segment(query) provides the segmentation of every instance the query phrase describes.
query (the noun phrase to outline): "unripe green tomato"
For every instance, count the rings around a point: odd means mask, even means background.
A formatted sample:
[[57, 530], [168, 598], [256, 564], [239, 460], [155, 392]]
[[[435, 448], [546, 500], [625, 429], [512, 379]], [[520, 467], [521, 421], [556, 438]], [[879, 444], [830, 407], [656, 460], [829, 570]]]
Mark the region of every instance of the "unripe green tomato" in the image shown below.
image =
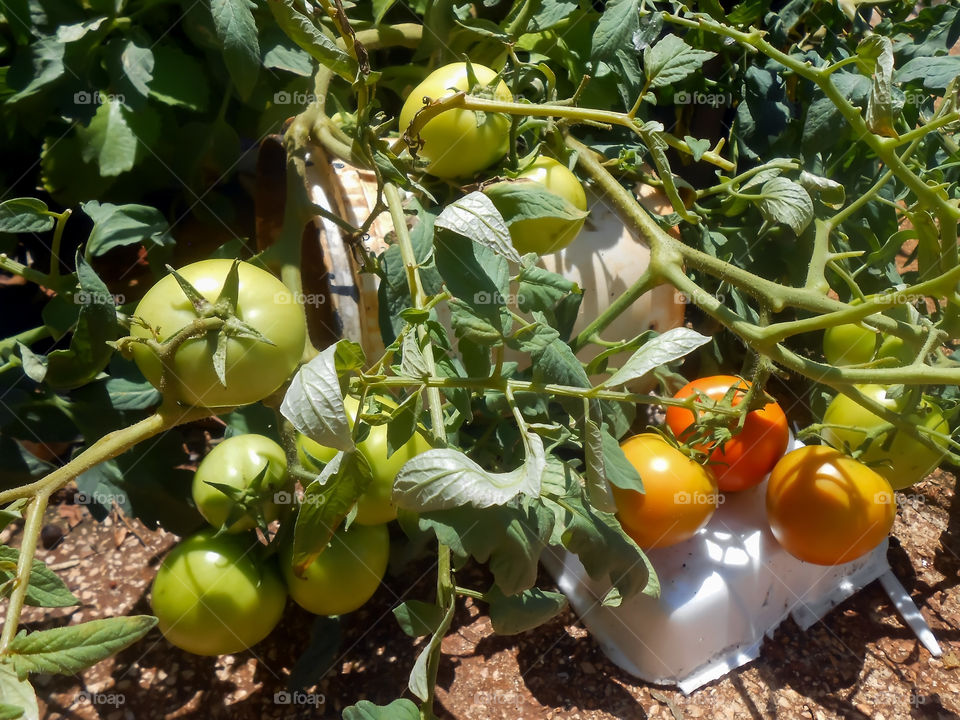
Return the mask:
[[[884, 449], [886, 435], [876, 437], [859, 459], [887, 479], [895, 490], [905, 488], [924, 478], [938, 466], [945, 454], [929, 448], [900, 430], [895, 436], [889, 448]], [[825, 427], [822, 434], [824, 441], [842, 451], [845, 444], [856, 450], [866, 438], [866, 431], [887, 422], [844, 395], [838, 395], [828, 406], [823, 419], [824, 424], [849, 425], [864, 430]], [[949, 433], [949, 427], [941, 411], [927, 400], [922, 400], [917, 410], [905, 418], [912, 424], [942, 433]], [[886, 397], [886, 387], [879, 385], [864, 385], [857, 388], [868, 397], [902, 415], [903, 400]], [[935, 439], [937, 444], [946, 447], [946, 440]]]
[[[212, 334], [187, 340], [177, 349], [165, 394], [185, 404], [209, 407], [226, 407], [249, 404], [260, 400], [276, 390], [295, 370], [302, 356], [306, 340], [306, 322], [303, 308], [280, 280], [265, 270], [242, 261], [239, 265], [239, 285], [237, 317], [253, 327], [274, 344], [269, 344], [250, 337], [232, 337], [226, 341], [225, 385], [221, 383], [215, 371], [213, 359], [216, 342]], [[193, 306], [171, 273], [160, 279], [140, 301], [133, 315], [158, 331], [160, 341], [168, 339], [197, 318]], [[211, 259], [190, 264], [177, 271], [208, 301], [216, 302], [233, 261], [228, 259]], [[157, 355], [144, 344], [136, 343], [131, 346], [135, 362], [147, 380], [160, 390], [163, 367]], [[152, 337], [152, 332], [135, 322], [131, 327], [131, 335], [144, 338]]]
[[[483, 113], [483, 120], [478, 126], [478, 114], [470, 109], [450, 109], [429, 120], [419, 133], [423, 143], [418, 155], [428, 161], [426, 172], [437, 177], [450, 179], [470, 177], [504, 157], [508, 151], [510, 119], [507, 115], [496, 113]], [[469, 82], [465, 63], [451, 63], [435, 70], [410, 92], [401, 110], [399, 124], [401, 132], [405, 131], [417, 112], [424, 107], [424, 98], [435, 100], [452, 95], [460, 91], [469, 91]], [[480, 84], [488, 86], [498, 74], [488, 67], [473, 63], [473, 71]], [[502, 80], [495, 85], [494, 99], [511, 103], [513, 96]]]
[[[583, 226], [585, 218], [570, 219], [561, 217], [536, 217], [516, 220], [509, 225], [509, 229], [513, 245], [520, 254], [532, 252], [542, 255], [556, 252], [566, 247], [576, 238]], [[518, 175], [518, 179], [536, 182], [545, 187], [549, 192], [562, 198], [579, 211], [585, 212], [587, 208], [586, 196], [580, 181], [567, 167], [552, 158], [540, 157], [530, 166]], [[495, 191], [490, 197], [497, 207], [497, 199]], [[502, 184], [497, 183], [489, 187], [492, 189]]]
[[882, 358], [895, 358], [905, 363], [912, 362], [912, 351], [900, 337], [881, 334], [882, 339], [878, 349], [877, 344], [878, 333], [856, 324], [850, 323], [827, 328], [824, 333], [823, 343], [824, 355], [829, 364], [836, 366], [858, 365]]
[[171, 550], [161, 565], [152, 586], [151, 603], [160, 630], [168, 641], [179, 648], [198, 655], [218, 655], [239, 652], [264, 639], [281, 620], [287, 595], [282, 578], [274, 562], [258, 563], [252, 548], [258, 541], [249, 535], [221, 535], [215, 538], [213, 530], [205, 530], [183, 540]]
[[[364, 525], [375, 525], [389, 522], [397, 517], [397, 509], [391, 499], [393, 484], [397, 474], [405, 463], [432, 447], [418, 432], [387, 458], [387, 423], [370, 427], [366, 438], [358, 444], [358, 448], [369, 463], [372, 473], [372, 482], [358, 501], [355, 522]], [[336, 450], [326, 447], [303, 435], [298, 438], [298, 456], [306, 469], [319, 473], [321, 468], [311, 461], [310, 456], [327, 463], [336, 455]], [[344, 401], [350, 423], [357, 413], [358, 402], [349, 395]], [[392, 402], [381, 398], [381, 403], [392, 408]]]
[[386, 571], [389, 557], [389, 535], [386, 525], [363, 525], [353, 524], [349, 530], [337, 529], [328, 545], [306, 569], [302, 578], [295, 576], [293, 569], [293, 542], [287, 542], [280, 550], [281, 569], [291, 596], [301, 607], [317, 615], [339, 615], [354, 611], [367, 602], [377, 589]]
[[[271, 439], [258, 434], [245, 434], [227, 438], [213, 448], [201, 462], [194, 476], [192, 488], [193, 499], [200, 513], [217, 530], [224, 525], [235, 505], [234, 501], [207, 481], [229, 485], [241, 490], [248, 489], [261, 471], [266, 467], [266, 471], [260, 486], [261, 508], [267, 523], [277, 519], [280, 510], [273, 500], [275, 493], [284, 489], [288, 484], [286, 459], [283, 449]], [[247, 512], [228, 528], [228, 532], [237, 533], [253, 529], [256, 525], [255, 517]]]

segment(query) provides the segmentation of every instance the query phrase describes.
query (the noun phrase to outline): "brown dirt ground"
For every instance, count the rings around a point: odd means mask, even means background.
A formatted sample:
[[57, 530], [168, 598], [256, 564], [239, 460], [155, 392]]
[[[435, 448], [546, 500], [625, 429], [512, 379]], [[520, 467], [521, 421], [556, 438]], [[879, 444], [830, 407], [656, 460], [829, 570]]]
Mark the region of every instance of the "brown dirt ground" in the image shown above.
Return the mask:
[[[888, 559], [936, 633], [945, 652], [940, 660], [932, 658], [904, 625], [877, 582], [869, 586], [804, 633], [789, 619], [762, 648], [761, 658], [687, 696], [672, 688], [657, 688], [628, 675], [608, 661], [571, 611], [537, 630], [510, 637], [495, 636], [483, 608], [468, 600], [463, 603], [444, 645], [437, 706], [440, 716], [457, 720], [535, 718], [594, 720], [711, 717], [720, 720], [775, 718], [857, 719], [960, 718], [960, 505], [953, 476], [942, 471], [914, 487], [899, 511]], [[216, 658], [194, 657], [169, 645], [157, 631], [117, 656], [75, 677], [39, 676], [34, 678], [45, 718], [87, 720], [338, 718], [343, 707], [364, 698], [385, 704], [405, 690], [407, 675], [423, 643], [404, 636], [389, 610], [405, 597], [430, 598], [434, 580], [430, 563], [421, 560], [389, 578], [367, 606], [344, 619], [341, 655], [335, 668], [307, 698], [315, 705], [275, 703], [275, 693], [283, 692], [292, 665], [307, 644], [311, 617], [291, 603], [278, 630], [250, 652]], [[79, 609], [27, 612], [24, 618], [33, 629], [127, 613], [149, 613], [148, 587], [163, 552], [177, 540], [174, 536], [116, 516], [97, 524], [82, 507], [67, 502], [50, 509], [49, 523], [63, 530], [63, 540], [50, 550], [39, 549], [39, 557], [55, 568], [84, 603]], [[469, 567], [458, 575], [459, 584], [484, 588], [488, 580], [481, 568]], [[18, 528], [0, 535], [2, 541], [17, 543]]]

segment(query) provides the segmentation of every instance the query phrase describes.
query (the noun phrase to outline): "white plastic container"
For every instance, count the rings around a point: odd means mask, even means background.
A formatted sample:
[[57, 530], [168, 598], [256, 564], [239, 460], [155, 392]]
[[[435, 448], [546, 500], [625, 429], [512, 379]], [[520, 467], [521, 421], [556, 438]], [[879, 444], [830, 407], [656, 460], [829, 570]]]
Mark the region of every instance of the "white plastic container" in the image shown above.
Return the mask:
[[[706, 527], [687, 542], [647, 552], [662, 586], [659, 598], [635, 596], [614, 609], [600, 604], [610, 586], [591, 580], [575, 555], [560, 551], [544, 555], [545, 564], [604, 653], [618, 666], [649, 683], [675, 685], [687, 693], [758, 657], [764, 636], [769, 636], [790, 615], [803, 630], [809, 628], [835, 606], [874, 580], [881, 577], [902, 614], [934, 656], [940, 649], [915, 606], [890, 571], [886, 558], [887, 541], [856, 561], [831, 567], [805, 563], [788, 554], [772, 536], [765, 515], [765, 482], [740, 493], [728, 493]], [[789, 451], [803, 445], [793, 440]]]

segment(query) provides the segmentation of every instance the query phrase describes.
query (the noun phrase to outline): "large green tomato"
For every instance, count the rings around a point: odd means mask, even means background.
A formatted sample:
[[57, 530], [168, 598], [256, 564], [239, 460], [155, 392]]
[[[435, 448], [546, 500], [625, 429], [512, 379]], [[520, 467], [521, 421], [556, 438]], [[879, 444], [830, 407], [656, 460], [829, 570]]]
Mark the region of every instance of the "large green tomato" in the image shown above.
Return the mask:
[[[397, 510], [391, 499], [393, 484], [397, 474], [406, 462], [431, 448], [429, 444], [418, 432], [387, 458], [387, 424], [371, 426], [366, 438], [358, 444], [358, 448], [370, 465], [373, 477], [371, 483], [358, 502], [356, 522], [363, 525], [376, 525], [392, 521], [397, 515]], [[298, 455], [305, 468], [318, 473], [321, 469], [311, 458], [327, 463], [336, 454], [336, 450], [326, 447], [303, 435], [298, 438]], [[349, 396], [344, 401], [350, 423], [357, 413], [358, 405], [357, 400]], [[390, 400], [380, 399], [383, 404], [390, 407]]]
[[835, 366], [857, 365], [883, 358], [895, 358], [905, 363], [912, 362], [913, 354], [908, 345], [899, 337], [881, 334], [856, 324], [850, 323], [827, 328], [824, 333], [823, 343], [824, 355], [828, 363]]
[[151, 603], [160, 630], [169, 642], [186, 651], [200, 655], [216, 655], [240, 652], [264, 639], [280, 621], [286, 601], [286, 593], [281, 576], [273, 562], [261, 564], [256, 561], [257, 540], [249, 535], [222, 535], [214, 538], [214, 530], [205, 530], [185, 539], [171, 550], [160, 566], [152, 587]]
[[[234, 337], [227, 340], [226, 355], [225, 385], [221, 384], [214, 369], [213, 356], [216, 346], [215, 334], [186, 340], [174, 356], [171, 381], [165, 392], [184, 404], [212, 407], [224, 407], [248, 404], [262, 399], [280, 387], [296, 368], [304, 351], [306, 339], [305, 313], [288, 289], [275, 277], [266, 271], [248, 263], [240, 263], [237, 315], [271, 341], [272, 345], [252, 338]], [[165, 340], [197, 318], [193, 307], [171, 273], [158, 281], [141, 300], [134, 315], [159, 332], [159, 340]], [[216, 302], [233, 261], [228, 259], [212, 259], [188, 265], [178, 271], [208, 300]], [[156, 387], [161, 388], [162, 366], [159, 358], [145, 345], [133, 344], [134, 359], [144, 376]], [[150, 331], [134, 322], [130, 332], [136, 337], [150, 337]]]
[[[232, 499], [208, 482], [223, 484], [250, 492], [252, 502], [258, 505], [268, 523], [278, 518], [279, 509], [274, 500], [275, 494], [287, 487], [287, 462], [283, 449], [271, 439], [258, 434], [245, 434], [227, 438], [213, 448], [201, 462], [195, 474], [192, 487], [192, 497], [202, 516], [215, 528], [220, 528], [225, 524], [236, 504]], [[235, 533], [253, 529], [256, 525], [255, 515], [247, 511], [228, 528], [228, 532]], [[259, 492], [254, 492], [250, 485], [265, 468], [265, 473], [261, 481]]]
[[[480, 116], [472, 110], [452, 109], [444, 112], [428, 121], [419, 134], [424, 144], [417, 154], [429, 162], [426, 171], [439, 178], [461, 178], [470, 177], [504, 157], [508, 151], [510, 118], [504, 114], [486, 113]], [[415, 115], [423, 106], [424, 97], [435, 100], [463, 91], [469, 91], [469, 82], [465, 63], [453, 63], [439, 68], [431, 73], [411, 91], [400, 112], [399, 125], [401, 132], [405, 131]], [[496, 73], [485, 65], [471, 64], [479, 84], [487, 85], [495, 79]], [[513, 97], [503, 80], [497, 82], [493, 93], [496, 100], [510, 102]], [[478, 124], [478, 117], [484, 118]]]
[[281, 547], [281, 568], [291, 596], [301, 607], [317, 615], [340, 615], [358, 609], [373, 595], [385, 574], [389, 557], [389, 536], [386, 525], [363, 525], [353, 524], [348, 531], [341, 528], [333, 535], [329, 544], [306, 569], [301, 579], [294, 574], [292, 563], [292, 541]]
[[[903, 489], [922, 479], [939, 465], [945, 453], [934, 451], [903, 432], [897, 432], [889, 447], [884, 449], [886, 434], [875, 438], [867, 451], [858, 458], [887, 479], [894, 489]], [[883, 419], [861, 406], [845, 395], [838, 395], [829, 405], [824, 415], [823, 422], [828, 425], [832, 424], [853, 426], [864, 430], [832, 428], [826, 427], [822, 433], [824, 440], [837, 449], [843, 450], [846, 443], [852, 450], [858, 448], [866, 437], [866, 431], [884, 423]], [[940, 410], [926, 400], [922, 400], [917, 410], [906, 418], [912, 424], [943, 433], [949, 433], [949, 426]], [[858, 389], [875, 401], [902, 415], [903, 400], [886, 397], [886, 387], [878, 385], [863, 385]], [[938, 439], [936, 443], [946, 448], [946, 442]]]
[[[535, 217], [514, 220], [509, 226], [512, 243], [520, 254], [532, 252], [542, 255], [556, 252], [568, 246], [578, 235], [584, 223], [584, 217], [574, 219], [559, 217]], [[577, 210], [584, 212], [587, 208], [586, 196], [579, 180], [568, 168], [550, 157], [540, 157], [529, 167], [518, 175], [518, 179], [532, 181], [538, 183], [551, 193], [560, 197]], [[492, 184], [488, 189], [493, 203], [503, 213], [506, 209], [503, 202], [497, 200], [497, 188], [510, 185], [506, 182]]]

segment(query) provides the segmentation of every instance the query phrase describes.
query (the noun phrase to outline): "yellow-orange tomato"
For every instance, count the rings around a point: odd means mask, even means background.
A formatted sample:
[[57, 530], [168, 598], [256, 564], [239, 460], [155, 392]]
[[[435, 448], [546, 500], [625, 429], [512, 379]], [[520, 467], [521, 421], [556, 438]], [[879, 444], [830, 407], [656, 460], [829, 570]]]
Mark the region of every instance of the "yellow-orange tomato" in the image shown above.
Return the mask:
[[789, 553], [802, 560], [822, 565], [835, 565], [851, 561], [866, 554], [880, 543], [889, 533], [895, 517], [894, 490], [885, 478], [865, 465], [831, 448], [824, 446], [806, 446], [793, 451], [784, 456], [772, 470], [767, 487], [766, 501], [768, 518], [772, 532], [778, 541]]
[[670, 546], [688, 539], [705, 525], [717, 507], [718, 501], [717, 483], [711, 472], [688, 457], [655, 433], [645, 433], [627, 439], [620, 445], [628, 460], [638, 472], [643, 482], [644, 493], [612, 486], [614, 499], [618, 510], [618, 518], [625, 532], [643, 549]]

